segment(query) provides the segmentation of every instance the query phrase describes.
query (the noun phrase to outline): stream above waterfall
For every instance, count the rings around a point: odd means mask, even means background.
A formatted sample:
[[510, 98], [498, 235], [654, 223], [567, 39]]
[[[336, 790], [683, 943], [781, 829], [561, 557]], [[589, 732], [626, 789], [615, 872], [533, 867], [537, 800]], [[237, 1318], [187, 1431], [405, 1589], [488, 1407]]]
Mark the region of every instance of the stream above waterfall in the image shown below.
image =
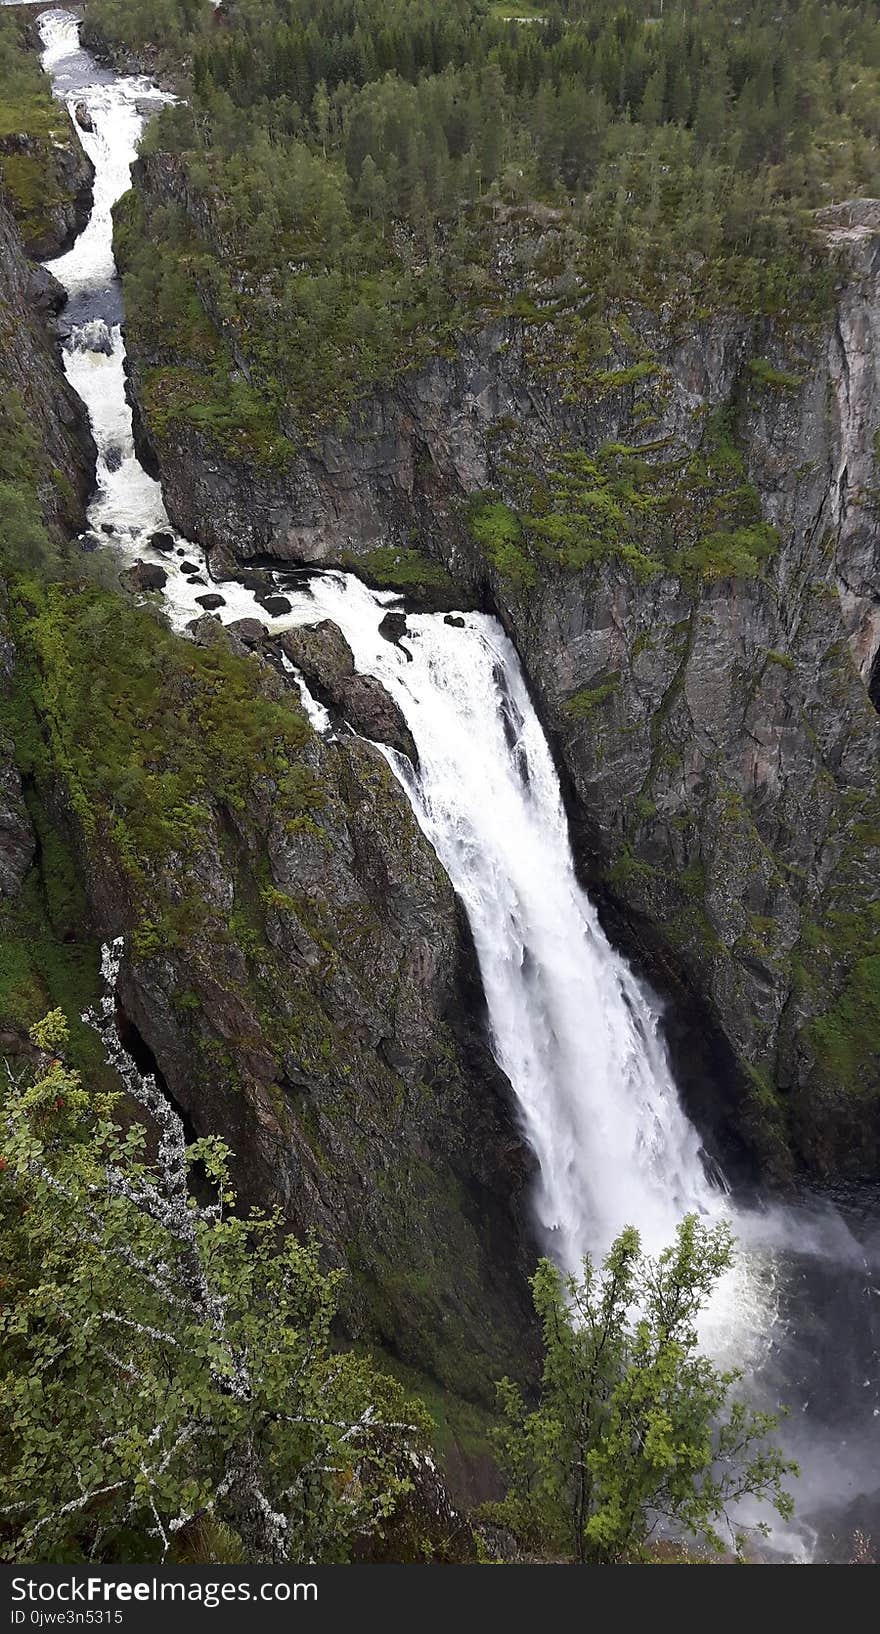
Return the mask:
[[[59, 98], [87, 104], [95, 128], [78, 133], [95, 167], [94, 208], [83, 234], [49, 269], [66, 289], [64, 368], [87, 409], [98, 450], [97, 486], [89, 510], [89, 545], [111, 553], [121, 569], [143, 560], [165, 568], [164, 612], [180, 632], [204, 611], [198, 600], [209, 586], [223, 595], [222, 622], [253, 616], [274, 630], [327, 618], [340, 625], [361, 671], [378, 677], [403, 711], [419, 752], [419, 770], [391, 750], [385, 752], [466, 909], [479, 959], [493, 1050], [514, 1089], [523, 1129], [539, 1165], [533, 1204], [541, 1239], [560, 1264], [575, 1272], [584, 1253], [602, 1251], [625, 1224], [634, 1224], [652, 1251], [668, 1243], [685, 1211], [731, 1222], [744, 1250], [707, 1316], [706, 1342], [714, 1352], [746, 1369], [759, 1397], [791, 1408], [782, 1439], [804, 1470], [795, 1492], [799, 1522], [772, 1540], [783, 1559], [844, 1559], [856, 1526], [880, 1536], [880, 1212], [862, 1201], [807, 1198], [794, 1205], [743, 1208], [730, 1196], [682, 1108], [666, 1053], [660, 1007], [609, 943], [590, 900], [577, 882], [557, 774], [515, 652], [495, 618], [468, 612], [452, 627], [438, 614], [410, 614], [400, 643], [387, 641], [378, 628], [395, 594], [371, 591], [351, 574], [275, 572], [292, 610], [274, 619], [240, 583], [211, 584], [205, 552], [173, 530], [157, 483], [137, 460], [125, 387], [122, 301], [112, 247], [112, 206], [126, 189], [143, 122], [169, 97], [148, 80], [103, 70], [79, 45], [79, 26], [72, 14], [53, 10], [40, 16], [44, 66]], [[299, 678], [304, 703], [317, 730], [332, 730], [331, 721]], [[173, 546], [160, 550], [151, 542], [157, 534], [172, 536]]]

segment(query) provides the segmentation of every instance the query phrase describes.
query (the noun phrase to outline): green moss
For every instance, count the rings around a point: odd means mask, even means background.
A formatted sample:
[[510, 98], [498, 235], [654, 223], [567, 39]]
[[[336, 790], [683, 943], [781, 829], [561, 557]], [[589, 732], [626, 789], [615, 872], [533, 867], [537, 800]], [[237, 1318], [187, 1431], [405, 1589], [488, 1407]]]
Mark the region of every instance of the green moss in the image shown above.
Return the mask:
[[345, 565], [377, 587], [417, 592], [441, 591], [451, 595], [455, 589], [454, 581], [442, 566], [418, 550], [385, 546], [355, 555], [351, 554], [345, 558]]
[[439, 1386], [435, 1379], [416, 1368], [405, 1364], [387, 1350], [373, 1350], [372, 1354], [377, 1364], [400, 1381], [414, 1399], [420, 1400], [427, 1409], [434, 1425], [433, 1444], [444, 1467], [448, 1468], [450, 1459], [458, 1453], [494, 1463], [490, 1433], [497, 1420], [494, 1413]]
[[872, 954], [856, 961], [848, 976], [842, 993], [833, 1007], [812, 1021], [809, 1030], [819, 1056], [829, 1073], [851, 1092], [860, 1093], [875, 1084], [880, 1063], [880, 954]]
[[641, 887], [650, 886], [658, 872], [654, 866], [637, 857], [629, 844], [625, 842], [605, 873], [605, 877], [610, 885], [619, 890], [628, 890], [636, 886]]
[[[54, 571], [58, 558], [56, 543], [49, 530], [57, 527], [58, 522], [73, 521], [78, 511], [76, 497], [69, 482], [51, 463], [45, 448], [34, 430], [34, 418], [18, 386], [9, 385], [4, 377], [2, 332], [0, 328], [0, 557], [7, 570], [34, 568], [45, 574]], [[0, 293], [0, 318], [3, 310], [3, 301]]]
[[521, 570], [524, 557], [531, 575], [544, 564], [574, 573], [616, 560], [642, 584], [665, 572], [699, 583], [727, 577], [752, 577], [759, 573], [778, 545], [776, 531], [762, 520], [758, 491], [744, 479], [743, 459], [735, 446], [730, 412], [708, 415], [700, 448], [674, 456], [664, 438], [634, 446], [610, 440], [594, 451], [566, 447], [549, 453], [543, 474], [536, 475], [530, 455], [510, 448], [505, 459], [505, 486], [514, 504], [502, 504], [495, 495], [482, 496], [481, 545], [498, 560], [500, 552], [517, 552], [513, 565]]
[[792, 391], [798, 389], [802, 383], [801, 378], [795, 374], [781, 370], [775, 366], [766, 358], [761, 357], [749, 359], [748, 368], [751, 377], [762, 385], [777, 391]]
[[69, 1022], [72, 1058], [76, 1066], [89, 1072], [91, 1083], [103, 1069], [103, 1051], [99, 1037], [81, 1021], [82, 1012], [98, 999], [100, 987], [100, 954], [73, 857], [62, 832], [32, 789], [27, 791], [28, 812], [37, 842], [36, 854], [19, 897], [0, 902], [0, 1029], [21, 1036], [51, 1008], [62, 1008]]
[[194, 881], [191, 894], [162, 905], [156, 902], [156, 871], [175, 857], [183, 872], [201, 842], [214, 805], [240, 813], [259, 782], [272, 785], [277, 809], [295, 819], [317, 797], [296, 761], [310, 730], [293, 694], [276, 704], [261, 694], [250, 660], [235, 658], [222, 636], [205, 649], [183, 641], [145, 611], [112, 594], [97, 589], [19, 581], [10, 612], [20, 658], [15, 695], [4, 709], [23, 773], [49, 794], [60, 781], [69, 810], [92, 846], [105, 847], [125, 873], [142, 908], [139, 947], [145, 956], [164, 940], [174, 946], [187, 939], [202, 914], [200, 894]]
[[598, 394], [603, 395], [608, 392], [625, 388], [656, 376], [659, 372], [657, 364], [649, 360], [640, 360], [629, 365], [609, 370], [594, 372], [589, 378], [589, 384]]
[[609, 700], [618, 689], [619, 680], [615, 677], [591, 689], [585, 688], [569, 697], [563, 706], [566, 714], [575, 721], [582, 721], [590, 718], [596, 710]]
[[470, 532], [483, 553], [502, 576], [517, 588], [528, 588], [535, 581], [535, 568], [521, 548], [522, 527], [518, 517], [504, 502], [489, 494], [478, 497], [472, 504], [469, 518]]
[[[866, 848], [880, 849], [880, 836], [873, 826], [857, 823], [843, 852], [832, 884], [836, 901], [827, 905], [821, 919], [804, 921], [797, 956], [799, 987], [814, 1014], [807, 1030], [818, 1058], [829, 1078], [852, 1094], [876, 1094], [880, 1085], [880, 905], [874, 900], [859, 900]], [[862, 791], [852, 791], [863, 799]]]
[[751, 525], [704, 535], [692, 545], [676, 553], [676, 566], [683, 575], [695, 575], [706, 582], [730, 578], [754, 578], [778, 549], [779, 539], [777, 530], [770, 524], [760, 522]]
[[794, 671], [796, 667], [793, 658], [788, 654], [772, 650], [768, 650], [766, 655], [768, 663], [778, 666], [790, 672]]
[[212, 372], [186, 367], [164, 367], [146, 371], [143, 384], [143, 405], [153, 435], [162, 442], [178, 424], [187, 423], [207, 435], [210, 441], [229, 456], [254, 460], [259, 466], [268, 467], [282, 464], [293, 455], [292, 445], [279, 431], [275, 417], [265, 403], [245, 381], [234, 378], [222, 362], [222, 351]]

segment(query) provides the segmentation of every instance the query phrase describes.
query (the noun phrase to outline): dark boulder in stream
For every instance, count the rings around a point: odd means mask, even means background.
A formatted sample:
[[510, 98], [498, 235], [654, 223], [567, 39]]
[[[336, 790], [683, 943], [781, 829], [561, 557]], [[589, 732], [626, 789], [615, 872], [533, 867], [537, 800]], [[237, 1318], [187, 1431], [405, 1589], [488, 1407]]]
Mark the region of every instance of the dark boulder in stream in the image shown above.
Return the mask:
[[159, 565], [140, 560], [123, 574], [123, 579], [131, 589], [140, 592], [162, 591], [167, 582], [167, 574], [164, 568]]

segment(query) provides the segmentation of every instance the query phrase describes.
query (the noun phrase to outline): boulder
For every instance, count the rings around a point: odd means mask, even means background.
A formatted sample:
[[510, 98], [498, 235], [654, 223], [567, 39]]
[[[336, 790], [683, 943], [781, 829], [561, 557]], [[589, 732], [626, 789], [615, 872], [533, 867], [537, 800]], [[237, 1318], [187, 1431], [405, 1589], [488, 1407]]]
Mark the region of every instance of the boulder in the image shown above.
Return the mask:
[[399, 645], [401, 639], [407, 632], [407, 624], [406, 615], [399, 611], [389, 611], [383, 618], [378, 627], [379, 634], [393, 645]]
[[164, 531], [156, 531], [150, 535], [148, 542], [151, 548], [162, 553], [169, 553], [174, 549], [175, 543], [173, 535]]
[[327, 706], [335, 708], [356, 732], [375, 741], [386, 744], [409, 756], [415, 766], [418, 760], [416, 747], [400, 709], [379, 680], [356, 673], [352, 652], [341, 630], [329, 619], [314, 625], [301, 626], [283, 633], [278, 640], [279, 647], [303, 675], [309, 686]]
[[259, 646], [268, 634], [267, 628], [255, 618], [246, 617], [230, 623], [227, 627], [230, 634], [236, 637], [247, 646]]
[[144, 592], [162, 590], [167, 582], [167, 573], [161, 565], [143, 561], [139, 561], [122, 575], [123, 581], [132, 589], [139, 592]]
[[58, 314], [67, 301], [67, 293], [58, 280], [42, 266], [36, 265], [28, 269], [28, 300], [41, 313]]
[[86, 103], [82, 100], [75, 103], [74, 113], [74, 117], [77, 124], [82, 130], [88, 133], [93, 133], [95, 128], [93, 117]]
[[292, 611], [292, 603], [285, 595], [262, 592], [256, 595], [256, 599], [260, 606], [272, 617], [282, 616]]
[[219, 633], [221, 628], [219, 614], [205, 612], [195, 619], [188, 622], [186, 628], [195, 644], [201, 646], [209, 646], [219, 638]]
[[232, 580], [257, 593], [270, 594], [274, 589], [274, 580], [271, 574], [266, 570], [243, 567], [230, 549], [213, 547], [210, 551], [211, 578], [218, 583]]
[[208, 611], [212, 611], [226, 604], [225, 598], [221, 595], [216, 593], [211, 593], [196, 597], [197, 603]]
[[182, 560], [180, 564], [181, 571], [185, 574], [191, 574], [196, 575], [199, 571], [198, 565], [187, 560]]
[[279, 644], [286, 655], [302, 673], [308, 682], [323, 690], [334, 700], [347, 680], [355, 674], [354, 658], [348, 643], [338, 626], [328, 619], [313, 625], [304, 625], [284, 632], [279, 638]]
[[362, 735], [393, 748], [408, 757], [414, 766], [418, 766], [418, 752], [401, 710], [382, 683], [374, 677], [355, 674], [346, 685], [342, 700], [342, 712], [353, 728]]

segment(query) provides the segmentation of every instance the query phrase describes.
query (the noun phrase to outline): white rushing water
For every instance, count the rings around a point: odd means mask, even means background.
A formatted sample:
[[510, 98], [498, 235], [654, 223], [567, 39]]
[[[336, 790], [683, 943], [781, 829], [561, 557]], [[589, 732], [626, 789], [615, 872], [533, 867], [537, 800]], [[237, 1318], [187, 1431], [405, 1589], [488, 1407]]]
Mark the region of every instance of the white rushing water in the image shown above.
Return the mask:
[[[163, 604], [171, 623], [180, 630], [204, 611], [198, 597], [219, 593], [223, 621], [252, 616], [276, 629], [329, 617], [344, 631], [359, 669], [380, 679], [402, 709], [419, 751], [419, 768], [386, 750], [469, 915], [484, 984], [494, 1050], [515, 1091], [524, 1130], [539, 1162], [534, 1205], [544, 1243], [564, 1268], [576, 1272], [584, 1253], [602, 1251], [625, 1224], [635, 1224], [651, 1251], [670, 1243], [682, 1215], [691, 1209], [708, 1219], [730, 1218], [750, 1247], [719, 1291], [705, 1331], [713, 1350], [752, 1370], [793, 1332], [777, 1314], [781, 1297], [806, 1298], [811, 1269], [780, 1283], [779, 1265], [801, 1253], [826, 1269], [864, 1267], [863, 1251], [835, 1213], [736, 1212], [718, 1175], [707, 1170], [697, 1133], [681, 1107], [664, 1045], [658, 1008], [604, 935], [593, 906], [576, 880], [557, 774], [513, 648], [494, 618], [468, 612], [453, 626], [436, 614], [411, 614], [399, 645], [384, 639], [378, 628], [394, 595], [374, 592], [343, 572], [281, 577], [290, 610], [272, 619], [243, 585], [211, 582], [205, 555], [197, 545], [173, 533], [158, 485], [137, 461], [125, 391], [121, 303], [113, 256], [111, 208], [127, 187], [144, 117], [167, 99], [147, 80], [104, 73], [79, 47], [78, 23], [68, 12], [50, 11], [40, 18], [45, 68], [70, 106], [84, 101], [95, 125], [81, 140], [95, 167], [95, 203], [90, 222], [69, 253], [50, 265], [69, 294], [65, 369], [88, 411], [99, 454], [96, 492], [88, 514], [92, 538], [121, 568], [139, 559], [162, 564], [168, 575]], [[871, 1490], [869, 1453], [855, 1457], [844, 1440], [812, 1437], [821, 1452], [822, 1481], [847, 1493]], [[810, 1402], [812, 1356], [801, 1356], [783, 1379]], [[307, 709], [318, 730], [332, 730], [330, 717], [299, 682]], [[172, 535], [164, 550], [150, 543], [156, 534]]]

